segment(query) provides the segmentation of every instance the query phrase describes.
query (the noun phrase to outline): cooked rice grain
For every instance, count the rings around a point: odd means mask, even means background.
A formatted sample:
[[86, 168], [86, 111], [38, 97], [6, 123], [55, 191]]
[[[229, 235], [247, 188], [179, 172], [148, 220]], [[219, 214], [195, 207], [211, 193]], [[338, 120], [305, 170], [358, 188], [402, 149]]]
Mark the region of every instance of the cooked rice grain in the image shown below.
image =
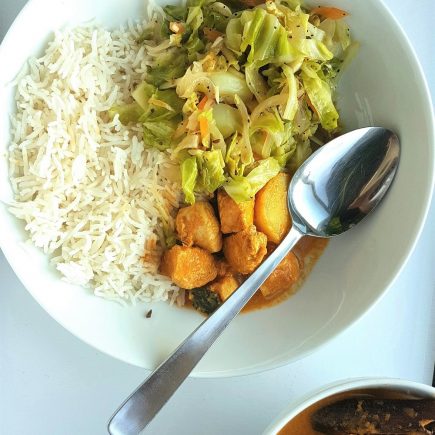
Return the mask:
[[28, 60], [28, 74], [20, 77], [17, 86], [17, 112], [12, 119], [12, 141], [9, 151], [11, 181], [16, 198], [10, 209], [15, 216], [24, 220], [32, 242], [52, 257], [52, 262], [68, 282], [92, 288], [96, 295], [121, 302], [129, 301], [176, 300], [179, 289], [167, 278], [158, 274], [157, 268], [164, 238], [162, 227], [166, 223], [173, 227], [173, 212], [179, 206], [180, 186], [174, 175], [174, 168], [166, 154], [144, 147], [140, 126], [125, 128], [117, 118], [110, 120], [105, 112], [114, 105], [127, 102], [133, 89], [145, 76], [147, 61], [145, 50], [135, 42], [142, 30], [142, 25], [136, 23], [112, 32], [90, 25], [58, 32], [41, 58]]

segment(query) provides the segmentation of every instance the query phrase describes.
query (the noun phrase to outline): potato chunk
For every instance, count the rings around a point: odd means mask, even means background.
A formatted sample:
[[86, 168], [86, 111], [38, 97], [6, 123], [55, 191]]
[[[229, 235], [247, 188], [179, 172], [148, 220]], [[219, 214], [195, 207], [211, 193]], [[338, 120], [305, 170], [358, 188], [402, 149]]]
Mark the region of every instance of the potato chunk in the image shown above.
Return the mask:
[[300, 268], [298, 258], [291, 251], [281, 262], [259, 289], [265, 298], [271, 298], [279, 293], [287, 290], [299, 279], [300, 273]]
[[161, 273], [169, 277], [178, 286], [185, 289], [191, 289], [203, 286], [216, 278], [217, 274], [217, 270], [214, 257], [206, 250], [196, 247], [188, 247], [176, 245], [164, 253], [160, 267]]
[[228, 275], [223, 277], [209, 285], [210, 290], [217, 293], [222, 301], [224, 301], [229, 298], [229, 297], [239, 286], [239, 284], [235, 277], [230, 275]]
[[255, 226], [252, 225], [247, 229], [232, 235], [224, 239], [223, 250], [225, 257], [232, 268], [237, 272], [244, 274], [248, 274], [254, 271], [262, 261], [267, 252], [267, 238], [262, 232], [257, 232]]
[[196, 245], [212, 253], [222, 250], [222, 235], [220, 231], [220, 227], [212, 206], [207, 202], [196, 202], [194, 205], [183, 208], [179, 210], [175, 220], [176, 230], [181, 241], [184, 245], [189, 246]]
[[242, 231], [253, 224], [254, 214], [254, 206], [255, 202], [254, 199], [237, 203], [223, 190], [220, 190], [217, 197], [219, 213], [221, 224], [221, 231], [225, 234]]
[[290, 176], [285, 173], [280, 173], [273, 178], [256, 194], [255, 203], [254, 222], [258, 230], [266, 234], [269, 241], [277, 244], [281, 242], [290, 229], [291, 225], [291, 219], [287, 205], [287, 192], [290, 181]]

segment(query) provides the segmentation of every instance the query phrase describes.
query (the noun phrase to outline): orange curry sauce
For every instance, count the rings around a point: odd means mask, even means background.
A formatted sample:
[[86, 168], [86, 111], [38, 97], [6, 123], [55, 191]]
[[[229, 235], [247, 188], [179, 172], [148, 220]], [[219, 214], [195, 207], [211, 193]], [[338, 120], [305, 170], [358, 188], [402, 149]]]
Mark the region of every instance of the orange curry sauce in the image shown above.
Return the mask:
[[[295, 284], [270, 298], [266, 299], [259, 290], [248, 303], [245, 307], [242, 312], [247, 312], [273, 306], [284, 301], [297, 292], [321, 255], [325, 249], [328, 243], [328, 239], [312, 237], [304, 237], [297, 244], [293, 251], [298, 258], [300, 263], [301, 271], [300, 278]], [[192, 308], [192, 303], [186, 295], [185, 304], [186, 307]]]
[[305, 237], [301, 239], [293, 250], [294, 254], [298, 257], [300, 263], [301, 271], [300, 277], [295, 284], [270, 298], [266, 299], [259, 290], [243, 309], [243, 312], [251, 311], [275, 305], [284, 301], [297, 292], [297, 291], [302, 285], [306, 278], [325, 249], [329, 240], [327, 239], [312, 237]]

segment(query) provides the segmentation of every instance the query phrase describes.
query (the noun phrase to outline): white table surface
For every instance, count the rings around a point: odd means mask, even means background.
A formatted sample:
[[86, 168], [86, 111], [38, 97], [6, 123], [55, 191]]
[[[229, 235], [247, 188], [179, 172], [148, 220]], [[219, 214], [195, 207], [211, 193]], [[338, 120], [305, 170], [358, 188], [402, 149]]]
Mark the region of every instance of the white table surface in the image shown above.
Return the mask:
[[[230, 379], [188, 379], [145, 433], [162, 435], [169, 434], [209, 435], [228, 434], [259, 434], [290, 401], [322, 385], [342, 379], [366, 376], [386, 376], [403, 378], [431, 384], [435, 358], [435, 262], [435, 205], [433, 205], [422, 236], [409, 262], [386, 296], [363, 319], [318, 352], [296, 363], [265, 373]], [[98, 352], [77, 339], [51, 319], [29, 295], [15, 276], [0, 252], [0, 435], [104, 435], [107, 419], [119, 404], [147, 375], [145, 371], [118, 361]], [[433, 98], [435, 94], [435, 7], [434, 0], [385, 0], [406, 31], [419, 56], [428, 79]], [[25, 0], [0, 0], [0, 40]]]

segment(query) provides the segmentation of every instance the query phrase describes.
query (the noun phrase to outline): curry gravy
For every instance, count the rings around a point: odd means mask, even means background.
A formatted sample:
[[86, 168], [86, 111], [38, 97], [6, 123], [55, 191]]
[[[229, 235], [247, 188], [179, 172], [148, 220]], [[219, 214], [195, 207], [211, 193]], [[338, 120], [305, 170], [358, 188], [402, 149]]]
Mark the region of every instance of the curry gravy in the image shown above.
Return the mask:
[[355, 390], [336, 394], [321, 400], [315, 403], [303, 411], [291, 420], [279, 431], [277, 435], [322, 435], [322, 433], [313, 430], [311, 426], [311, 417], [317, 410], [333, 403], [344, 399], [357, 398], [395, 399], [415, 399], [416, 397], [403, 393], [395, 391], [378, 389], [364, 389], [360, 390]]
[[[293, 250], [294, 254], [298, 257], [300, 265], [300, 276], [297, 282], [289, 288], [285, 289], [281, 292], [276, 294], [270, 298], [265, 298], [259, 289], [243, 309], [242, 312], [247, 312], [273, 306], [282, 302], [298, 291], [301, 286], [328, 244], [328, 239], [306, 236], [300, 240]], [[193, 308], [192, 304], [188, 297], [186, 297], [184, 307]]]
[[294, 254], [298, 257], [301, 270], [299, 279], [295, 284], [270, 298], [266, 299], [260, 291], [255, 294], [242, 311], [244, 312], [256, 310], [267, 307], [273, 306], [284, 301], [299, 290], [306, 278], [325, 249], [328, 243], [328, 239], [306, 236], [301, 239], [293, 250]]

